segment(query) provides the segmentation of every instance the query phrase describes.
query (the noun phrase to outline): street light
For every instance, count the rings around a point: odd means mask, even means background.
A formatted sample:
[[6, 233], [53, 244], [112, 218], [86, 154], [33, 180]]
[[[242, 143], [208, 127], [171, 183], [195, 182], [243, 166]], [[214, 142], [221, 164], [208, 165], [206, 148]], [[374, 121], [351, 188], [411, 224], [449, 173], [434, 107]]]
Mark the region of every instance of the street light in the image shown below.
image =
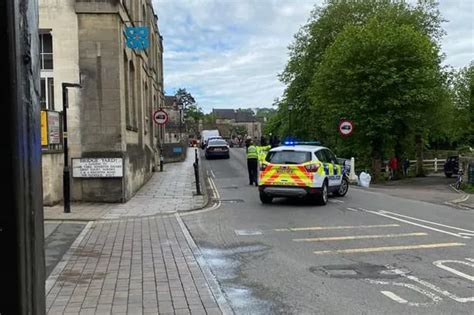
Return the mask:
[[68, 97], [68, 88], [79, 88], [83, 87], [79, 84], [71, 83], [62, 83], [63, 112], [63, 141], [64, 157], [63, 180], [63, 189], [64, 209], [64, 213], [70, 213], [70, 172], [68, 160], [68, 140], [67, 119]]
[[288, 109], [288, 117], [289, 115], [288, 119], [289, 131], [289, 136], [291, 136], [291, 112], [293, 109], [293, 104], [290, 102], [289, 102], [287, 107]]

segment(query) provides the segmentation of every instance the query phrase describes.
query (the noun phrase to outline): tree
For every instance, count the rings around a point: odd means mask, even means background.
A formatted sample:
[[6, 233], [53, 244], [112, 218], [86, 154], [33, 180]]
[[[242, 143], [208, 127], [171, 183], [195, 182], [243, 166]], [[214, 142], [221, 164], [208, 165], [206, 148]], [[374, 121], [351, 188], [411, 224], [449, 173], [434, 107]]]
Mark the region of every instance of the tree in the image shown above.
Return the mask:
[[459, 146], [465, 145], [474, 146], [474, 106], [473, 101], [474, 74], [474, 62], [469, 65], [452, 73], [452, 79], [450, 83], [450, 93], [453, 104], [453, 112], [452, 135], [456, 144]]
[[393, 148], [398, 140], [413, 134], [419, 140], [430, 121], [428, 113], [436, 111], [437, 103], [442, 92], [442, 80], [439, 66], [438, 47], [428, 36], [420, 32], [413, 26], [400, 24], [395, 21], [374, 17], [362, 26], [348, 25], [337, 37], [334, 43], [327, 49], [314, 77], [311, 87], [313, 103], [317, 106], [319, 115], [322, 115], [329, 124], [341, 117], [346, 117], [355, 121], [357, 127], [356, 140], [369, 150], [372, 163], [372, 171], [376, 179], [380, 176], [381, 164], [385, 148]]
[[175, 94], [175, 96], [179, 104], [183, 105], [184, 118], [186, 125], [191, 132], [197, 134], [198, 128], [199, 120], [203, 119], [204, 115], [201, 107], [199, 107], [191, 93], [187, 92], [185, 88], [179, 88]]
[[197, 104], [194, 98], [191, 94], [192, 93], [187, 92], [185, 88], [181, 88], [176, 91], [175, 96], [177, 99], [185, 108], [191, 105]]
[[[288, 104], [292, 104], [291, 118], [298, 124], [292, 124], [291, 133], [297, 137], [322, 140], [325, 145], [335, 148], [338, 154], [358, 157], [360, 161], [371, 163], [371, 153], [366, 150], [361, 139], [355, 136], [341, 139], [337, 132], [337, 126], [341, 115], [327, 116], [326, 110], [331, 112], [329, 104], [321, 103], [315, 95], [313, 82], [328, 51], [348, 27], [364, 27], [372, 18], [377, 18], [382, 21], [391, 21], [396, 27], [403, 26], [411, 27], [414, 31], [427, 37], [435, 50], [439, 52], [439, 42], [444, 32], [441, 27], [442, 19], [434, 1], [419, 1], [417, 5], [411, 5], [401, 1], [397, 2], [386, 0], [358, 1], [327, 0], [324, 6], [315, 7], [308, 22], [295, 36], [295, 40], [289, 48], [289, 60], [283, 72], [280, 76], [281, 81], [286, 84], [285, 92], [278, 104], [277, 115], [270, 120], [268, 128], [275, 132], [289, 131], [287, 122], [289, 115]], [[391, 139], [383, 149], [382, 154], [393, 154], [393, 151], [406, 151], [411, 149], [415, 138], [409, 121], [399, 119], [392, 129], [398, 130], [396, 138]], [[423, 149], [423, 139], [428, 137], [425, 127], [417, 139], [420, 144], [419, 148]], [[432, 99], [441, 99], [443, 93], [438, 90]], [[364, 79], [357, 88], [364, 89]], [[412, 140], [410, 147], [405, 143]], [[358, 122], [356, 130], [360, 131]], [[396, 69], [402, 69], [400, 64]], [[426, 123], [424, 127], [430, 125]]]

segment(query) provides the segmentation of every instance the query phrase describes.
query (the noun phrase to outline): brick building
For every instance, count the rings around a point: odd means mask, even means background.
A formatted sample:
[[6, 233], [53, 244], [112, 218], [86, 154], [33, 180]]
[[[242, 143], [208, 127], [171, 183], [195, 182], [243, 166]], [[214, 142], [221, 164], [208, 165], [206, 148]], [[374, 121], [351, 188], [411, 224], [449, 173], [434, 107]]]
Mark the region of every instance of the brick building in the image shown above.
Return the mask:
[[[125, 202], [150, 178], [155, 167], [159, 162], [158, 128], [152, 122], [152, 112], [164, 104], [163, 85], [162, 40], [158, 27], [158, 19], [154, 12], [151, 0], [39, 0], [41, 79], [41, 104], [47, 115], [45, 123], [63, 110], [61, 83], [81, 83], [81, 89], [68, 89], [69, 105], [67, 117], [70, 164], [72, 168], [71, 188], [73, 200], [90, 201]], [[62, 143], [54, 144], [58, 137], [52, 138], [53, 133], [50, 125], [44, 126], [43, 157], [43, 184], [45, 204], [53, 204], [62, 200], [62, 188], [63, 152]], [[143, 26], [148, 28], [150, 46], [144, 50], [132, 50], [126, 46], [125, 27]], [[61, 123], [64, 118], [60, 116]]]

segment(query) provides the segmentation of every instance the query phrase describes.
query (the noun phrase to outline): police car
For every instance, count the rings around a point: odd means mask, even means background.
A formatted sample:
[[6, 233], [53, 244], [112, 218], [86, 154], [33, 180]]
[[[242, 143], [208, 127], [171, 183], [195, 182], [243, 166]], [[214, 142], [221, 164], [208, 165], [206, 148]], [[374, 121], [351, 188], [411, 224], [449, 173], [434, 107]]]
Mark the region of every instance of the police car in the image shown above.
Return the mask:
[[307, 145], [295, 142], [290, 142], [282, 146], [271, 149], [268, 153], [264, 161], [260, 164], [259, 181], [258, 185], [259, 189], [260, 199], [262, 203], [271, 203], [274, 197], [289, 197], [308, 198], [322, 205], [326, 204], [330, 193], [337, 196], [345, 196], [348, 190], [349, 184], [346, 174], [346, 169], [342, 166], [337, 158], [328, 148], [317, 145]]

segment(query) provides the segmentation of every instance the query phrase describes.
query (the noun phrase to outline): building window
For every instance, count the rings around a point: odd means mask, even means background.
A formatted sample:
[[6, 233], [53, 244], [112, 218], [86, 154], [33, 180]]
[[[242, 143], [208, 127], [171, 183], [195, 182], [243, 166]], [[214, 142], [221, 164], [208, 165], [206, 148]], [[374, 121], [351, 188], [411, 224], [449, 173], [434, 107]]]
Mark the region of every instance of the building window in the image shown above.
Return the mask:
[[39, 38], [40, 60], [41, 75], [40, 76], [40, 105], [42, 109], [54, 110], [54, 88], [53, 65], [53, 49], [52, 36], [50, 32], [44, 30], [40, 30]]
[[145, 124], [144, 133], [147, 134], [148, 134], [149, 130], [149, 121], [150, 123], [149, 114], [149, 101], [148, 99], [149, 95], [148, 90], [148, 86], [146, 82], [143, 82], [144, 88], [143, 107], [143, 108], [145, 112]]
[[51, 76], [46, 75], [43, 73], [41, 73], [40, 86], [41, 90], [39, 91], [41, 92], [40, 97], [40, 104], [42, 109], [54, 110], [54, 78]]
[[132, 127], [137, 131], [138, 130], [137, 125], [137, 110], [136, 83], [136, 79], [135, 68], [132, 61], [130, 61], [129, 64], [129, 83], [130, 81], [129, 91], [130, 101], [129, 101], [131, 113], [130, 112], [131, 123]]
[[45, 33], [47, 32], [43, 33], [40, 33], [39, 36], [40, 59], [40, 62], [41, 70], [53, 70], [53, 52], [52, 37], [51, 33]]
[[129, 70], [128, 65], [129, 65], [125, 51], [124, 52], [124, 58], [123, 62], [124, 72], [124, 86], [125, 98], [124, 96], [125, 103], [126, 123], [127, 128], [132, 126], [131, 125], [130, 112], [129, 89]]

